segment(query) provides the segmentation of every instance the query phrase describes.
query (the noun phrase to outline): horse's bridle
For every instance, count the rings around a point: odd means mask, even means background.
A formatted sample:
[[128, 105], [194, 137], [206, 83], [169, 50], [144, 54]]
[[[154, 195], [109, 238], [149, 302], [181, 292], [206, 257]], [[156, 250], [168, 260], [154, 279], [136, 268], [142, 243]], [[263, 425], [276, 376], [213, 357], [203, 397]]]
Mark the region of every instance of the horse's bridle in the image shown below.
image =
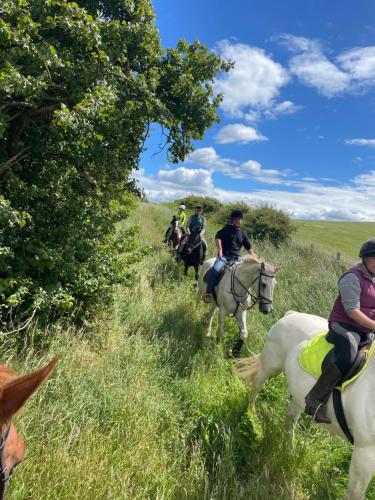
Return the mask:
[[[275, 274], [270, 275], [263, 272], [263, 268], [261, 268], [259, 275], [255, 277], [247, 288], [236, 275], [236, 271], [238, 266], [234, 266], [234, 268], [227, 266], [231, 272], [231, 288], [230, 292], [232, 295], [237, 305], [235, 312], [232, 314], [235, 315], [236, 314], [240, 306], [245, 310], [252, 309], [257, 303], [261, 301], [266, 304], [271, 305], [273, 301], [262, 295], [261, 290], [261, 277], [275, 278]], [[235, 281], [247, 292], [243, 296], [239, 296], [235, 291]], [[258, 278], [258, 291], [257, 296], [251, 292], [251, 287]], [[251, 301], [252, 301], [250, 305], [245, 307], [243, 303], [250, 295]]]
[[9, 435], [11, 424], [11, 419], [7, 425], [5, 431], [1, 434], [0, 439], [0, 500], [4, 500], [7, 487], [10, 475], [5, 464], [5, 445]]
[[[198, 242], [192, 245], [192, 247], [188, 247], [187, 245], [187, 249], [186, 251], [191, 254], [195, 248], [196, 248], [202, 244], [202, 239], [198, 237], [200, 234], [201, 233], [193, 232], [192, 231], [191, 235], [196, 235], [197, 237], [198, 238]], [[188, 243], [187, 244], [188, 246]]]

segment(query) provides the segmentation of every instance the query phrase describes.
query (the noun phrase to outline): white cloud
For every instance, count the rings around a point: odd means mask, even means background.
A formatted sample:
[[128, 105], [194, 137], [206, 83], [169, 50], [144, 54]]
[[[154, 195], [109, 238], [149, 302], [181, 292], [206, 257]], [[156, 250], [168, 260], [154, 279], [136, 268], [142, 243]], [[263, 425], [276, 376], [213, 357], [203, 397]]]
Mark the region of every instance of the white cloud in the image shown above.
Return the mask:
[[232, 43], [225, 40], [218, 43], [218, 51], [223, 58], [235, 61], [235, 67], [228, 73], [216, 81], [215, 87], [215, 91], [223, 93], [224, 97], [221, 107], [225, 112], [234, 117], [242, 117], [249, 107], [262, 108], [267, 108], [279, 94], [280, 88], [287, 84], [289, 78], [288, 73], [280, 64], [276, 62], [268, 55], [262, 49], [239, 43]]
[[290, 59], [289, 64], [289, 68], [291, 73], [297, 76], [300, 81], [307, 86], [315, 88], [322, 94], [329, 97], [342, 93], [347, 90], [350, 85], [350, 75], [340, 69], [325, 56], [319, 42], [302, 37], [298, 37], [285, 34], [280, 37], [281, 41], [287, 46], [290, 51], [297, 54]]
[[302, 109], [302, 106], [296, 105], [296, 104], [292, 102], [287, 100], [288, 101], [283, 101], [274, 105], [274, 107], [269, 110], [270, 115], [271, 117], [275, 117], [279, 115], [288, 115], [293, 114]]
[[222, 127], [218, 132], [215, 137], [216, 142], [220, 144], [238, 143], [245, 144], [256, 141], [264, 141], [268, 140], [267, 138], [258, 132], [255, 128], [241, 124], [232, 124]]
[[[215, 186], [211, 177], [211, 171], [207, 171], [203, 188], [201, 184], [201, 173], [194, 174], [190, 178], [191, 184], [188, 183], [185, 176], [181, 174], [180, 169], [170, 170], [166, 181], [164, 173], [155, 177], [148, 177], [143, 170], [136, 172], [135, 176], [150, 198], [157, 201], [175, 200], [192, 193], [216, 197], [224, 202], [241, 201], [254, 205], [260, 202], [270, 204], [285, 211], [295, 218], [299, 219], [369, 221], [375, 221], [375, 206], [373, 202], [373, 191], [375, 184], [375, 171], [371, 171], [356, 177], [344, 185], [334, 187], [320, 184], [316, 182], [305, 182], [301, 180], [293, 185], [294, 191], [287, 191], [285, 187], [280, 187], [272, 190], [263, 188], [254, 189], [250, 191], [242, 191], [226, 190]], [[256, 163], [246, 165], [251, 170], [261, 172], [262, 168], [257, 166]], [[345, 200], [347, 208], [343, 208], [343, 200]]]
[[353, 79], [364, 82], [366, 84], [371, 84], [375, 83], [375, 46], [367, 46], [369, 47], [354, 48], [343, 53], [338, 56], [337, 60], [341, 67], [350, 74]]
[[290, 115], [299, 111], [304, 107], [294, 103], [291, 101], [285, 101], [279, 102], [273, 101], [269, 104], [268, 108], [253, 110], [250, 111], [244, 115], [244, 119], [249, 122], [254, 122], [258, 121], [262, 119], [275, 119], [281, 116]]
[[264, 169], [259, 162], [253, 160], [249, 160], [243, 163], [227, 158], [223, 158], [219, 155], [217, 153], [213, 147], [209, 147], [205, 148], [199, 148], [190, 154], [187, 163], [191, 163], [195, 165], [209, 169], [209, 170], [219, 172], [226, 176], [236, 179], [248, 179], [252, 177], [258, 181], [274, 184], [280, 183], [282, 178], [286, 176], [288, 172], [271, 169]]
[[217, 153], [213, 147], [206, 147], [204, 148], [198, 148], [191, 153], [190, 154], [187, 160], [187, 163], [193, 163], [199, 166], [211, 169], [216, 169], [227, 168], [231, 165], [237, 163], [233, 160], [220, 157]]
[[374, 170], [363, 174], [361, 174], [355, 177], [354, 182], [362, 188], [364, 189], [367, 188], [373, 189], [374, 186], [375, 188], [375, 170]]
[[253, 160], [249, 160], [242, 164], [242, 169], [245, 171], [247, 171], [252, 174], [259, 174], [261, 170], [261, 164], [258, 162]]
[[345, 143], [350, 145], [365, 146], [371, 147], [375, 147], [375, 139], [356, 138], [354, 139], [349, 139], [345, 140]]
[[294, 55], [289, 62], [289, 68], [291, 73], [295, 75], [303, 84], [315, 88], [322, 94], [329, 97], [349, 92], [355, 92], [369, 88], [375, 85], [375, 46], [359, 47], [345, 51], [335, 57], [333, 62], [325, 54], [325, 49], [319, 41], [287, 34], [285, 34], [278, 38]]
[[203, 169], [191, 169], [183, 167], [180, 167], [173, 170], [160, 170], [157, 175], [158, 179], [163, 182], [172, 183], [173, 185], [177, 185], [187, 187], [190, 189], [195, 189], [204, 190], [212, 188], [212, 180], [210, 171]]

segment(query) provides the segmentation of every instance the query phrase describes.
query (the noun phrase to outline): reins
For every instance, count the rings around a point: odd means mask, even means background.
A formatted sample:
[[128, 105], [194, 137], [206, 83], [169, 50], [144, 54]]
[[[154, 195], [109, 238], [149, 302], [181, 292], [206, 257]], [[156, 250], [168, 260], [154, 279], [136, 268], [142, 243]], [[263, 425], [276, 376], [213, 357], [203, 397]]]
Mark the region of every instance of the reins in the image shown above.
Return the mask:
[[[236, 275], [238, 265], [232, 266], [225, 265], [226, 269], [230, 270], [231, 274], [231, 289], [229, 293], [231, 293], [236, 303], [236, 309], [232, 316], [236, 315], [240, 306], [241, 306], [243, 310], [250, 310], [261, 300], [266, 304], [272, 304], [272, 300], [269, 299], [261, 294], [261, 276], [272, 278], [276, 275], [269, 275], [263, 272], [261, 268], [259, 275], [255, 277], [247, 288], [242, 282]], [[244, 289], [246, 293], [242, 296], [238, 295], [235, 290], [235, 281]], [[256, 281], [258, 278], [258, 291], [257, 296], [250, 291], [252, 286]], [[247, 306], [242, 305], [247, 299], [249, 296], [251, 299], [251, 304]]]
[[193, 250], [202, 244], [202, 239], [198, 239], [198, 242], [191, 247], [187, 247], [187, 251], [189, 251], [190, 255], [193, 251]]

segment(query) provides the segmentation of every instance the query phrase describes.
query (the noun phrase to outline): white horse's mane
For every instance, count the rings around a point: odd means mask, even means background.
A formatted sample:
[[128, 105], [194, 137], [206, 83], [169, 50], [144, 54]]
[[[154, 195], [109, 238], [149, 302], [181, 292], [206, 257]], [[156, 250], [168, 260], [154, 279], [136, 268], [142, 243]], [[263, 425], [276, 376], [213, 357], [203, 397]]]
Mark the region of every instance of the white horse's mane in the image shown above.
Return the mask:
[[241, 260], [242, 263], [246, 263], [251, 264], [256, 263], [261, 264], [262, 262], [258, 259], [256, 255], [246, 254], [248, 255], [243, 256]]

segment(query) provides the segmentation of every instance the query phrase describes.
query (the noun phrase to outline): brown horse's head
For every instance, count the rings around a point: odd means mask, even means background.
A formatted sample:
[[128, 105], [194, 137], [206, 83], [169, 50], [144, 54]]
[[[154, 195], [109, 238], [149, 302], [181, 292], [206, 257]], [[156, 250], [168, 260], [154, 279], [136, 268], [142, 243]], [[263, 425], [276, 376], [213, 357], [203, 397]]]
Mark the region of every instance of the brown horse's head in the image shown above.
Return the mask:
[[3, 497], [5, 487], [4, 483], [15, 468], [23, 459], [25, 454], [25, 445], [23, 440], [17, 432], [14, 426], [11, 422], [13, 415], [18, 411], [52, 371], [58, 361], [59, 357], [57, 355], [48, 365], [34, 372], [24, 375], [19, 375], [4, 365], [0, 365], [0, 426], [2, 439], [0, 439], [0, 444], [4, 440], [1, 454], [2, 470], [0, 470], [1, 479], [0, 492], [0, 498]]

